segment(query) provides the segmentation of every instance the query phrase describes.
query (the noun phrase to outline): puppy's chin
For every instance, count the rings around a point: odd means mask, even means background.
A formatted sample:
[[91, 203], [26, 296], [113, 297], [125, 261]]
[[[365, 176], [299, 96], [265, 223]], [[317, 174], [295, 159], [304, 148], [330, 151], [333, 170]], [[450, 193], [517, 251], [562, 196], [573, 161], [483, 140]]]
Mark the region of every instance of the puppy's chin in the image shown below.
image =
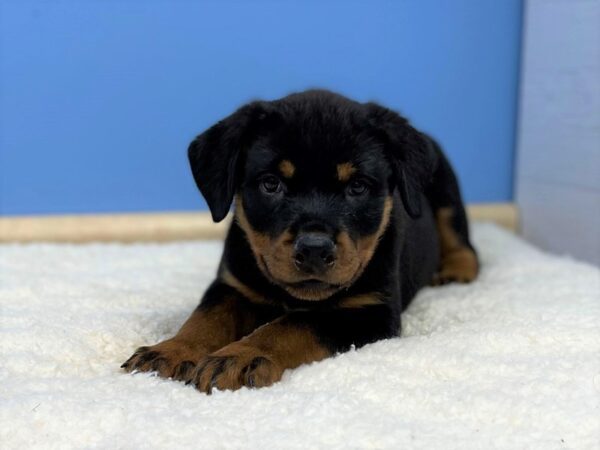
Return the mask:
[[285, 284], [281, 285], [290, 295], [301, 300], [310, 301], [319, 301], [327, 299], [340, 290], [343, 287], [339, 285], [334, 285], [318, 280], [307, 280], [301, 282]]
[[292, 296], [300, 300], [309, 301], [319, 301], [326, 300], [342, 289], [349, 288], [360, 276], [364, 269], [364, 265], [359, 263], [349, 266], [344, 272], [343, 277], [338, 276], [341, 274], [331, 273], [325, 274], [319, 277], [306, 278], [299, 273], [291, 264], [287, 264], [280, 262], [267, 260], [264, 256], [257, 256], [257, 260], [259, 268], [270, 282], [282, 288]]
[[338, 284], [332, 284], [322, 280], [316, 279], [301, 279], [291, 280], [278, 277], [271, 268], [264, 258], [257, 258], [260, 261], [259, 266], [270, 282], [282, 288], [292, 296], [298, 299], [308, 301], [317, 301], [324, 300], [330, 297], [343, 287]]

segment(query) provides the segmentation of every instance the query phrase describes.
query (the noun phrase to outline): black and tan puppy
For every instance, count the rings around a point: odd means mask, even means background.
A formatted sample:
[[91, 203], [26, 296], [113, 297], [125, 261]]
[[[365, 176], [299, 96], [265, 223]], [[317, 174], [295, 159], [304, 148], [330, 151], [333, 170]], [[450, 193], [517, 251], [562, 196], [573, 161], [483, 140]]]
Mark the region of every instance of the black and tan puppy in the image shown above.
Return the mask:
[[123, 366], [128, 371], [156, 371], [162, 376], [191, 382], [201, 391], [267, 386], [281, 379], [283, 371], [379, 340], [399, 335], [401, 313], [422, 286], [452, 281], [467, 282], [475, 279], [479, 265], [468, 236], [468, 226], [455, 175], [437, 144], [393, 111], [372, 103], [361, 104], [327, 91], [307, 91], [275, 101], [250, 103], [201, 134], [189, 147], [189, 158], [194, 178], [208, 204], [215, 222], [222, 221], [235, 202], [235, 218], [228, 233], [217, 276], [195, 311], [173, 338], [152, 346], [140, 348]]

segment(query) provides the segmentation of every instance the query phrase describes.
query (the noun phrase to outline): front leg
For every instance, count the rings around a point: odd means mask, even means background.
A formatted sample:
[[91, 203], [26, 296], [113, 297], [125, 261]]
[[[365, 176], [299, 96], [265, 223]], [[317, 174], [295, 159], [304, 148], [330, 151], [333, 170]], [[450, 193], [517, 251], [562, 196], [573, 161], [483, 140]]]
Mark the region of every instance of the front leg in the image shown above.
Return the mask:
[[252, 387], [261, 387], [270, 385], [279, 380], [286, 369], [292, 369], [304, 364], [321, 360], [336, 353], [346, 351], [353, 345], [358, 347], [375, 341], [397, 335], [399, 328], [399, 313], [395, 314], [386, 304], [361, 307], [343, 308], [327, 311], [301, 312], [293, 312], [261, 327], [242, 339], [226, 346], [202, 359], [188, 381], [205, 393], [210, 393], [213, 388], [235, 390], [243, 386]]
[[272, 318], [265, 313], [260, 306], [251, 303], [230, 287], [216, 280], [206, 292], [200, 304], [173, 338], [168, 339], [155, 345], [140, 347], [121, 367], [127, 371], [155, 371], [162, 377], [183, 380], [188, 378], [192, 370], [201, 358], [249, 333], [261, 324]]

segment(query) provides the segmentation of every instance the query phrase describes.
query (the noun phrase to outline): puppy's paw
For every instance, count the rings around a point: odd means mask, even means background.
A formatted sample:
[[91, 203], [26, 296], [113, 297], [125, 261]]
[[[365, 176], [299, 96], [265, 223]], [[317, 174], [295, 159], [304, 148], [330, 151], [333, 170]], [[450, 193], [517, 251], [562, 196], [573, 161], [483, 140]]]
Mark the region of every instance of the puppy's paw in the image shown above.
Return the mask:
[[284, 369], [270, 357], [259, 350], [250, 346], [236, 343], [227, 346], [201, 360], [186, 384], [192, 384], [199, 390], [209, 395], [214, 387], [220, 390], [236, 390], [244, 386], [254, 388], [269, 386], [281, 379]]
[[190, 346], [173, 338], [152, 346], [139, 347], [135, 352], [121, 367], [129, 372], [135, 371], [146, 372], [152, 371], [157, 372], [159, 376], [166, 378], [172, 378], [178, 380], [185, 380], [190, 377], [199, 360], [208, 353], [207, 352]]
[[434, 275], [432, 282], [434, 286], [447, 284], [453, 282], [468, 283], [474, 280], [478, 273], [478, 262], [477, 257], [471, 249], [467, 248], [461, 248], [443, 256], [440, 271]]

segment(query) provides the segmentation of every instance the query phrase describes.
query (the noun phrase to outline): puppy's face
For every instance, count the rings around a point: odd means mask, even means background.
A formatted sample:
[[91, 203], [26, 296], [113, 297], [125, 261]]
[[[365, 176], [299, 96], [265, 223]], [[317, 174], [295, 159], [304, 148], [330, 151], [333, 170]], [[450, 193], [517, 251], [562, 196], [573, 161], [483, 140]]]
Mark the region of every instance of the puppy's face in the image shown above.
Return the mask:
[[283, 288], [294, 297], [305, 300], [321, 300], [352, 284], [367, 266], [389, 221], [392, 205], [389, 180], [392, 172], [380, 144], [347, 118], [336, 114], [324, 115], [309, 111], [306, 115], [300, 114], [280, 121], [249, 148], [243, 170], [243, 181], [236, 197], [236, 221], [245, 232], [259, 267], [269, 280]]
[[405, 120], [390, 111], [372, 104], [360, 104], [327, 92], [316, 91], [294, 95], [272, 102], [262, 102], [248, 105], [199, 136], [190, 146], [189, 154], [195, 179], [208, 202], [215, 220], [222, 220], [235, 196], [235, 219], [245, 233], [259, 268], [268, 279], [295, 297], [304, 300], [324, 300], [340, 290], [351, 286], [368, 265], [390, 220], [393, 190], [398, 187], [410, 215], [413, 209], [410, 200], [417, 195], [410, 191], [411, 178], [402, 175], [410, 166], [410, 155], [401, 153], [416, 139], [409, 139], [416, 131], [409, 127]]

